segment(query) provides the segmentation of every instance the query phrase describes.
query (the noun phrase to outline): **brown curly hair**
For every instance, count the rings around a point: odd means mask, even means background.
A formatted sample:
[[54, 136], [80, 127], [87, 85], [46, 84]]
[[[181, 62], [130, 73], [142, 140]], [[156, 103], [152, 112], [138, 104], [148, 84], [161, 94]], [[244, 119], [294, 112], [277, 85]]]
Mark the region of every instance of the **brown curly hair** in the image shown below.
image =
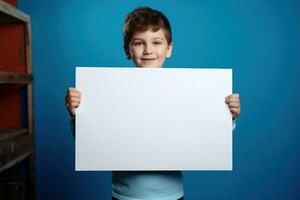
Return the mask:
[[145, 31], [151, 28], [154, 32], [159, 30], [160, 29], [164, 30], [165, 34], [168, 44], [171, 44], [172, 40], [171, 26], [166, 16], [161, 12], [157, 10], [152, 9], [148, 7], [138, 7], [131, 12], [126, 16], [123, 31], [124, 48], [127, 58], [130, 59], [129, 50], [129, 45], [133, 35], [136, 31]]

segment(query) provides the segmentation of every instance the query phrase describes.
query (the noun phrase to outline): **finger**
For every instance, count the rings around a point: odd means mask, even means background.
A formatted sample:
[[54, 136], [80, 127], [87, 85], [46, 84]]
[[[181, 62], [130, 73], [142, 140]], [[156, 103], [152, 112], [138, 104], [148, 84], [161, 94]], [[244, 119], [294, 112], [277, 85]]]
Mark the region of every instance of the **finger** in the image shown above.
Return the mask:
[[232, 103], [236, 103], [240, 104], [240, 100], [238, 99], [227, 99], [224, 101], [228, 104]]
[[226, 97], [226, 99], [236, 98], [239, 99], [240, 95], [237, 93], [233, 93], [235, 94], [231, 94]]
[[239, 99], [234, 97], [230, 95], [225, 98], [225, 102], [228, 103], [234, 101], [239, 101], [237, 100]]
[[79, 103], [77, 102], [72, 102], [70, 103], [69, 104], [69, 108], [70, 106], [73, 110], [73, 108], [78, 108], [79, 107]]
[[230, 108], [239, 108], [240, 107], [240, 103], [238, 102], [231, 102], [228, 104]]
[[69, 95], [67, 96], [74, 97], [81, 97], [81, 93], [79, 92], [71, 92], [67, 94]]
[[228, 101], [233, 100], [239, 100], [239, 96], [237, 96], [231, 95], [227, 97], [227, 100], [230, 100]]
[[68, 98], [70, 99], [67, 101], [72, 102], [76, 102], [80, 103], [81, 102], [81, 98], [79, 97], [72, 97], [74, 96]]
[[76, 97], [67, 97], [69, 98], [65, 99], [65, 104], [68, 108], [72, 103], [75, 103], [80, 104], [81, 102], [81, 100]]
[[81, 93], [78, 89], [74, 88], [68, 88], [67, 94], [69, 95], [67, 96], [75, 96], [80, 97], [81, 95]]
[[237, 108], [230, 108], [230, 110], [232, 113], [239, 114], [239, 109]]
[[227, 99], [226, 102], [226, 103], [230, 104], [228, 103], [240, 103], [240, 100], [235, 98], [229, 98], [231, 99]]
[[80, 92], [79, 90], [73, 87], [69, 87], [68, 90], [70, 92], [74, 92], [72, 91], [77, 92], [75, 91]]

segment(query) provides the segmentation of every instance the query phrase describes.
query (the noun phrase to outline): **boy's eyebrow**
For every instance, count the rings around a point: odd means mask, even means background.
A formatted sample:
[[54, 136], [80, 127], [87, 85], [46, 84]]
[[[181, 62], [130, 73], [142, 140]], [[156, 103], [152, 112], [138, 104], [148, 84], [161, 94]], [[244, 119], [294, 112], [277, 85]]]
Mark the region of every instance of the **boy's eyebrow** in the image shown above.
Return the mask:
[[[140, 38], [133, 38], [133, 40], [131, 41], [140, 40], [144, 41], [144, 39]], [[162, 37], [156, 37], [152, 39], [156, 40], [154, 39], [159, 39], [164, 40], [164, 38]]]
[[133, 38], [132, 41], [138, 40], [142, 40], [144, 39], [138, 38]]
[[156, 37], [153, 39], [160, 39], [164, 40], [164, 38], [162, 37]]

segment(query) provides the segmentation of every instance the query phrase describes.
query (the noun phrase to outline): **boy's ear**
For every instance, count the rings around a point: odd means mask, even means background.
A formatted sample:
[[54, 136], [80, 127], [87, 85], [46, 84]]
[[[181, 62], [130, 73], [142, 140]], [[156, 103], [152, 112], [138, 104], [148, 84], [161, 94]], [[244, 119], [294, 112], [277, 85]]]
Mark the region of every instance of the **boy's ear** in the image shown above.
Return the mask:
[[129, 61], [131, 58], [129, 51], [129, 49], [124, 46], [123, 46], [126, 56], [126, 57]]
[[126, 56], [129, 61], [131, 58], [131, 56], [129, 52], [126, 52]]
[[168, 46], [167, 53], [166, 57], [169, 58], [171, 57], [172, 53], [173, 46], [173, 42], [171, 42]]

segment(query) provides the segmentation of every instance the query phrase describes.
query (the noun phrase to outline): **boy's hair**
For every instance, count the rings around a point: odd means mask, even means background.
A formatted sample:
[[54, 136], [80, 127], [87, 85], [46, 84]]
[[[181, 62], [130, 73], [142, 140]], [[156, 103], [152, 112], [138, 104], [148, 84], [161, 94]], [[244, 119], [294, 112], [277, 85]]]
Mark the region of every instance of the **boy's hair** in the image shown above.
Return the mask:
[[161, 12], [157, 10], [152, 9], [148, 7], [140, 7], [135, 9], [126, 16], [124, 25], [123, 30], [124, 48], [127, 58], [130, 59], [129, 50], [129, 45], [133, 35], [136, 31], [145, 31], [149, 29], [150, 28], [155, 32], [161, 29], [164, 31], [168, 44], [171, 44], [172, 40], [171, 26], [166, 16]]

